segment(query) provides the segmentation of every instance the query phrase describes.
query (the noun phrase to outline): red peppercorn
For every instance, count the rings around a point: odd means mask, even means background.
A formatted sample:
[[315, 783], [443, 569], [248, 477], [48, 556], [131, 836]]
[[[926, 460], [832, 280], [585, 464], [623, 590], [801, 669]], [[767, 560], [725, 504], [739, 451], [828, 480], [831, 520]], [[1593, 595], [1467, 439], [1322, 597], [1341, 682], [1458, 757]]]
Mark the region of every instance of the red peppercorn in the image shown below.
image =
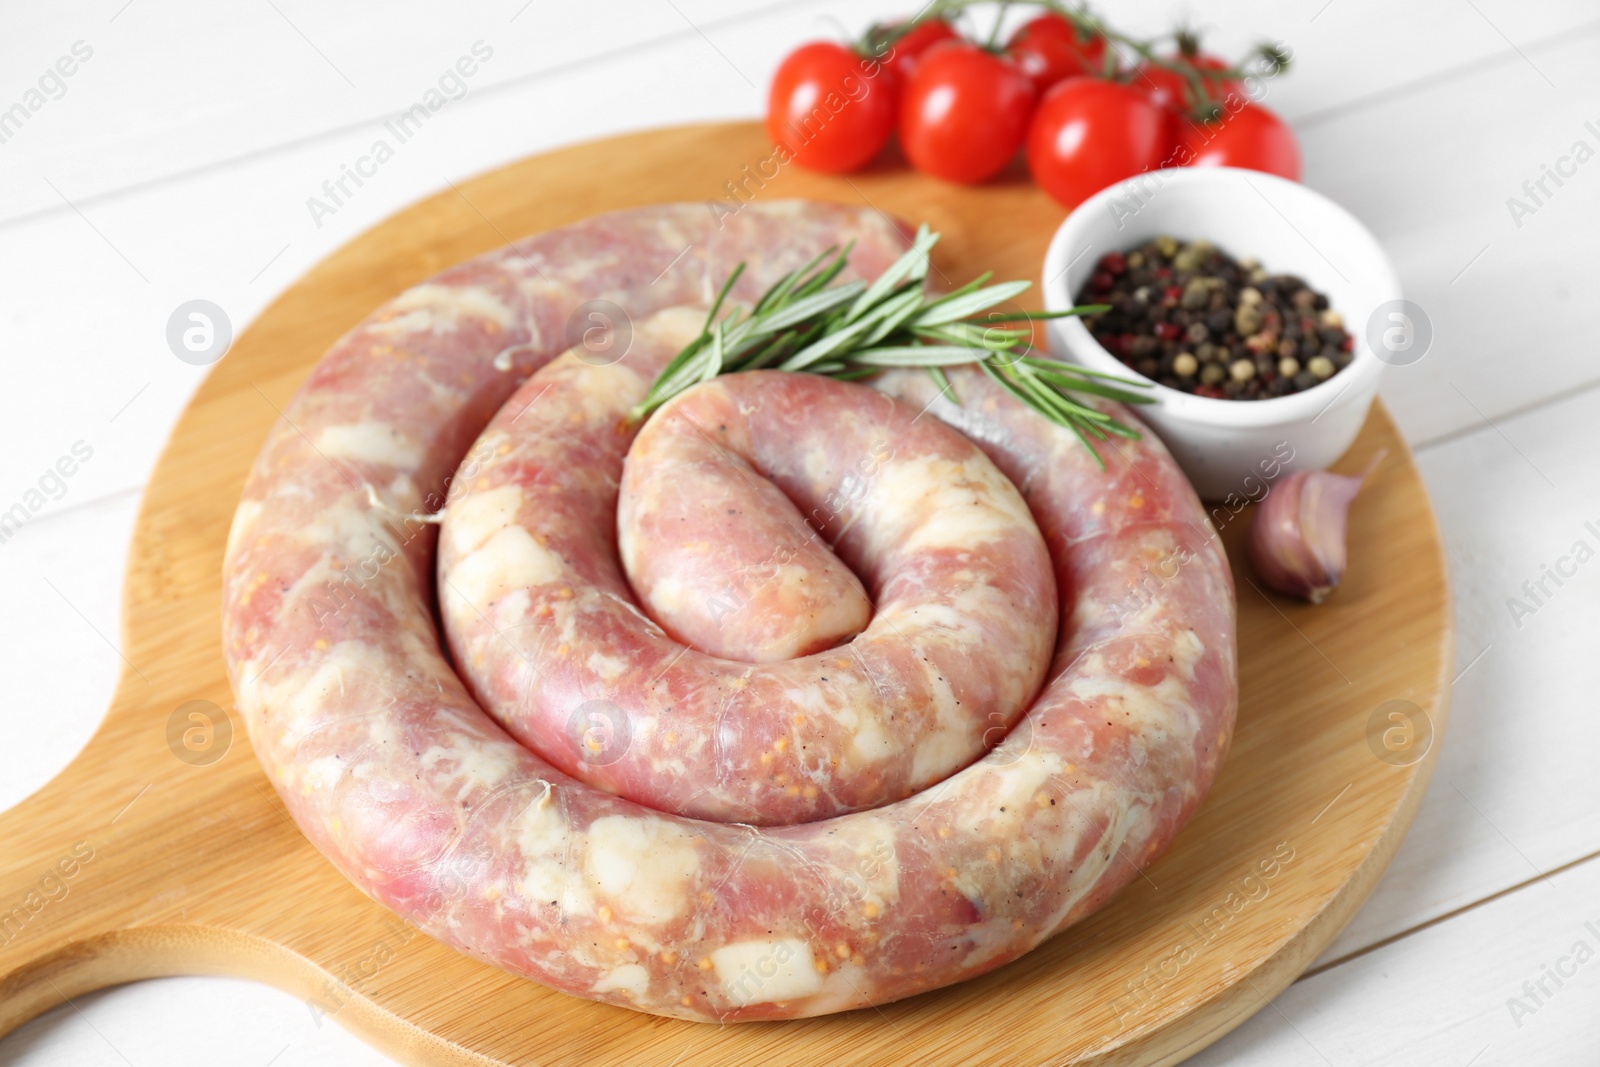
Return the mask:
[[[1289, 395], [1312, 387], [1322, 380], [1304, 367], [1324, 358], [1340, 374], [1350, 365], [1356, 344], [1338, 315], [1326, 314], [1330, 300], [1293, 274], [1263, 275], [1244, 269], [1226, 253], [1190, 242], [1179, 256], [1175, 238], [1160, 236], [1124, 250], [1108, 250], [1091, 263], [1078, 297], [1080, 304], [1109, 304], [1108, 311], [1085, 318], [1091, 334], [1122, 364], [1175, 389], [1211, 399], [1251, 401]], [[1244, 382], [1232, 376], [1233, 367], [1250, 373]], [[1292, 364], [1297, 373], [1286, 376], [1278, 372]]]

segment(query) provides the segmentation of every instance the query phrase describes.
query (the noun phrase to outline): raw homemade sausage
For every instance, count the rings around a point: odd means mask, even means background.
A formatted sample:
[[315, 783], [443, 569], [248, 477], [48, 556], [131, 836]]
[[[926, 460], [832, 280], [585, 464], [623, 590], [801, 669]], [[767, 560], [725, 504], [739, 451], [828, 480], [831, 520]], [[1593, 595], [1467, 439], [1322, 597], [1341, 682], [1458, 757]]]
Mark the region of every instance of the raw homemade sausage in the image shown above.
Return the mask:
[[1191, 489], [1153, 436], [1107, 448], [1103, 473], [1069, 433], [1050, 426], [976, 372], [951, 374], [958, 402], [936, 398], [925, 376], [888, 374], [877, 385], [963, 431], [1024, 495], [1048, 550], [1060, 593], [1060, 624], [1048, 680], [1020, 723], [985, 757], [918, 795], [884, 807], [802, 825], [760, 828], [667, 816], [570, 778], [509, 737], [472, 699], [443, 654], [431, 614], [431, 527], [411, 516], [439, 508], [458, 465], [464, 480], [493, 462], [472, 442], [517, 382], [564, 348], [567, 319], [585, 299], [613, 300], [639, 323], [661, 308], [704, 302], [738, 259], [752, 264], [734, 298], [745, 299], [828, 245], [855, 238], [854, 266], [870, 277], [903, 248], [903, 236], [873, 213], [819, 204], [748, 205], [718, 228], [702, 206], [650, 208], [598, 217], [466, 264], [400, 296], [340, 341], [285, 411], [249, 479], [228, 540], [223, 603], [224, 642], [232, 683], [259, 758], [302, 830], [359, 888], [434, 936], [471, 955], [577, 995], [661, 1014], [720, 1021], [806, 1016], [894, 1000], [1001, 966], [1098, 907], [1164, 848], [1209, 787], [1230, 739], [1236, 695], [1232, 584], [1221, 550]]
[[[814, 376], [767, 371], [717, 378], [678, 397], [652, 417], [636, 441], [628, 414], [669, 359], [698, 332], [705, 312], [677, 308], [636, 324], [627, 357], [602, 368], [569, 353], [531, 377], [492, 420], [473, 451], [496, 457], [469, 480], [458, 477], [441, 531], [440, 602], [450, 645], [471, 692], [514, 736], [572, 776], [661, 811], [757, 825], [801, 823], [902, 799], [965, 766], [1002, 738], [1037, 693], [1054, 644], [1057, 604], [1049, 557], [1021, 495], [975, 445], [942, 423], [871, 388]], [[616, 532], [643, 607], [667, 626], [680, 619], [735, 646], [750, 635], [771, 636], [774, 615], [801, 628], [801, 644], [814, 638], [790, 591], [810, 580], [796, 547], [811, 547], [829, 570], [851, 574], [800, 517], [809, 514], [870, 589], [875, 612], [858, 584], [847, 607], [864, 609], [871, 623], [846, 646], [777, 662], [753, 663], [713, 656], [672, 639], [635, 604], [617, 559]]]

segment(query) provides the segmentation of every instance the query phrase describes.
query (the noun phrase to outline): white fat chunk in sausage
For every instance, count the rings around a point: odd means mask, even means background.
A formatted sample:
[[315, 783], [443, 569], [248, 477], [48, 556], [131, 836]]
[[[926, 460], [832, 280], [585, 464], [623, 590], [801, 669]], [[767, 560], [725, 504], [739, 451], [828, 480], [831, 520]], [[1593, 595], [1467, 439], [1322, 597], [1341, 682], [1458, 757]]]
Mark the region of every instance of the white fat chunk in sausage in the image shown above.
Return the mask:
[[[934, 710], [938, 727], [917, 743], [913, 751], [913, 774], [922, 780], [938, 780], [971, 761], [974, 731], [996, 743], [1003, 734], [997, 722], [974, 723], [959, 706], [949, 683], [938, 666], [930, 662], [926, 664], [926, 682], [930, 691], [930, 707]], [[971, 616], [936, 604], [914, 614], [919, 624], [939, 626], [939, 638], [958, 636], [968, 643], [982, 641], [982, 636], [969, 622]]]
[[[482, 287], [444, 285], [425, 283], [408, 290], [390, 302], [386, 309], [404, 314], [421, 310], [430, 313], [430, 320], [424, 328], [456, 328], [461, 317], [487, 319], [503, 329], [510, 328], [515, 320], [514, 312], [491, 291]], [[403, 320], [398, 318], [368, 327], [403, 332], [396, 325]]]
[[764, 605], [778, 605], [791, 619], [806, 611], [803, 623], [795, 625], [762, 648], [765, 661], [779, 661], [798, 658], [805, 649], [836, 641], [833, 635], [848, 635], [858, 632], [870, 617], [869, 610], [858, 595], [845, 595], [816, 604], [811, 603], [810, 589], [816, 584], [814, 573], [807, 567], [793, 564], [780, 567], [763, 592]]
[[769, 940], [749, 940], [727, 945], [712, 952], [710, 958], [725, 995], [732, 1004], [741, 1007], [756, 1003], [781, 1002], [813, 995], [822, 989], [822, 976], [818, 973], [810, 945], [802, 940], [790, 938]]
[[400, 473], [391, 481], [387, 489], [389, 506], [409, 510], [417, 508], [422, 502], [422, 498], [414, 480], [407, 473]]
[[965, 968], [982, 966], [999, 955], [1012, 950], [1014, 935], [1010, 922], [996, 919], [977, 923], [966, 928], [962, 933], [963, 940], [971, 946], [962, 958], [962, 964]]
[[1195, 631], [1186, 629], [1174, 637], [1171, 653], [1175, 666], [1187, 680], [1194, 681], [1196, 667], [1206, 651], [1206, 647]]
[[528, 864], [516, 889], [518, 895], [534, 905], [554, 904], [562, 915], [587, 916], [594, 912], [593, 899], [581, 877], [556, 858]]
[[600, 978], [591, 988], [593, 993], [621, 992], [633, 998], [642, 998], [647, 995], [649, 984], [649, 973], [641, 964], [624, 964], [611, 970]]
[[604, 682], [611, 683], [619, 679], [631, 664], [629, 660], [620, 656], [608, 655], [597, 651], [588, 656], [587, 663], [588, 669]]
[[231, 560], [238, 541], [253, 524], [261, 512], [263, 506], [260, 501], [242, 499], [233, 517], [226, 543], [225, 556]]
[[956, 812], [951, 817], [952, 824], [981, 826], [991, 839], [998, 842], [1012, 840], [1022, 834], [1030, 805], [1040, 790], [1055, 777], [1062, 774], [1065, 765], [1058, 755], [1044, 750], [1040, 747], [1023, 752], [1014, 762], [1005, 764], [979, 763], [973, 769], [988, 779], [984, 786], [964, 793], [962, 799], [967, 800], [968, 810]]
[[1032, 525], [1033, 519], [1013, 487], [981, 455], [959, 462], [928, 456], [893, 461], [873, 483], [872, 505], [888, 521], [884, 527], [916, 525], [899, 545], [906, 552], [935, 548], [970, 548]]
[[[663, 577], [652, 586], [649, 599], [653, 608], [665, 618], [688, 615], [696, 611], [710, 598], [705, 590], [697, 589], [680, 575], [672, 574]], [[725, 617], [731, 620], [737, 620], [737, 606]], [[625, 545], [629, 542], [628, 533], [625, 527], [621, 537]]]
[[451, 540], [451, 548], [458, 556], [465, 556], [475, 551], [492, 536], [515, 523], [523, 498], [522, 489], [513, 483], [474, 493], [455, 502], [451, 508], [450, 523], [445, 527]]
[[942, 771], [947, 771], [969, 761], [971, 757], [971, 732], [964, 729], [945, 729], [932, 734], [918, 742], [914, 750], [913, 763], [913, 775], [920, 779], [933, 779]]
[[854, 856], [833, 888], [842, 900], [857, 905], [870, 903], [885, 909], [898, 901], [900, 873], [896, 844], [896, 830], [890, 821], [882, 819], [861, 824], [849, 845]]
[[423, 447], [406, 436], [394, 425], [377, 421], [368, 420], [360, 422], [327, 426], [318, 435], [315, 448], [330, 460], [347, 460], [355, 462], [383, 464], [409, 471], [419, 467], [424, 457]]
[[573, 836], [570, 826], [553, 798], [552, 788], [547, 786], [543, 795], [514, 818], [511, 828], [518, 852], [527, 860], [516, 893], [535, 907], [554, 904], [564, 915], [588, 916], [595, 911], [592, 894], [580, 874], [566, 862], [567, 847]]
[[650, 319], [649, 326], [651, 333], [663, 338], [670, 348], [682, 348], [699, 335], [705, 323], [705, 312], [697, 306], [677, 306], [656, 312]]
[[1188, 705], [1189, 687], [1174, 674], [1168, 674], [1156, 686], [1143, 686], [1128, 681], [1111, 670], [1097, 652], [1087, 663], [1087, 669], [1072, 682], [1071, 693], [1084, 699], [1104, 699], [1107, 717], [1121, 716], [1114, 721], [1140, 735], [1161, 736], [1173, 730], [1181, 736], [1186, 725], [1192, 728], [1196, 726], [1195, 716], [1178, 713]]
[[566, 571], [558, 556], [538, 544], [522, 526], [507, 526], [488, 539], [480, 548], [463, 559], [448, 573], [444, 592], [448, 598], [464, 600], [471, 609], [482, 611], [512, 590], [532, 588], [560, 580]]
[[[942, 641], [957, 641], [966, 646], [978, 649], [987, 648], [992, 637], [982, 621], [1003, 616], [1011, 606], [1002, 592], [986, 584], [968, 584], [947, 595], [943, 603], [922, 602], [882, 612], [881, 617], [889, 619], [896, 624], [907, 621]], [[952, 582], [971, 577], [963, 572], [952, 577]]]
[[608, 898], [617, 912], [639, 922], [658, 925], [670, 922], [684, 911], [689, 902], [689, 884], [699, 872], [699, 859], [694, 836], [664, 820], [638, 816], [603, 816], [589, 826], [584, 868], [592, 883]]
[[432, 310], [428, 308], [417, 308], [409, 311], [387, 314], [382, 320], [368, 324], [364, 331], [372, 336], [395, 337], [405, 341], [419, 334], [435, 332], [443, 325], [453, 330], [455, 326], [454, 320], [447, 318], [436, 318]]
[[449, 739], [450, 744], [429, 746], [420, 756], [421, 763], [431, 774], [444, 770], [456, 784], [455, 800], [462, 802], [475, 793], [485, 794], [501, 784], [518, 768], [518, 758], [515, 746], [491, 744], [458, 736]]
[[334, 574], [324, 575], [338, 584], [350, 577], [360, 586], [370, 581], [402, 551], [383, 514], [376, 510], [342, 507], [314, 517], [298, 529], [297, 536], [305, 544], [334, 549], [339, 557], [326, 563]]
[[324, 792], [336, 785], [348, 769], [344, 761], [336, 756], [320, 756], [305, 763], [300, 775], [301, 790], [307, 794]]
[[[1103, 833], [1098, 847], [1090, 849], [1076, 868], [1070, 872], [1062, 889], [1063, 904], [1058, 911], [1039, 927], [1039, 936], [1035, 943], [1055, 932], [1072, 908], [1081, 904], [1085, 893], [1101, 879], [1116, 859], [1129, 860], [1123, 848], [1131, 836], [1136, 839], [1149, 830], [1150, 808], [1146, 805], [1125, 799], [1106, 803], [1098, 796], [1093, 800], [1079, 802], [1093, 804], [1095, 809], [1110, 812], [1112, 820]], [[1101, 785], [1096, 788], [1097, 793], [1114, 787]]]
[[[581, 413], [575, 408], [569, 412], [568, 419], [575, 424], [581, 422], [591, 425], [611, 425], [616, 421], [618, 397], [641, 398], [646, 385], [639, 375], [623, 363], [599, 364], [585, 362], [583, 373], [577, 377], [572, 395], [582, 401]], [[562, 358], [571, 361], [580, 358], [569, 355]], [[537, 410], [537, 399], [533, 402], [532, 409]]]
[[281, 736], [286, 743], [295, 744], [324, 723], [324, 711], [330, 700], [337, 701], [344, 697], [346, 682], [343, 663], [372, 659], [371, 655], [361, 656], [362, 650], [356, 642], [341, 642], [327, 658], [311, 669], [285, 670], [281, 667], [268, 673], [273, 680], [259, 682], [260, 701], [263, 705], [274, 709], [279, 717]]
[[874, 717], [867, 717], [858, 722], [854, 731], [851, 747], [857, 758], [867, 763], [878, 763], [886, 760], [895, 752], [895, 745], [883, 729], [879, 721]]

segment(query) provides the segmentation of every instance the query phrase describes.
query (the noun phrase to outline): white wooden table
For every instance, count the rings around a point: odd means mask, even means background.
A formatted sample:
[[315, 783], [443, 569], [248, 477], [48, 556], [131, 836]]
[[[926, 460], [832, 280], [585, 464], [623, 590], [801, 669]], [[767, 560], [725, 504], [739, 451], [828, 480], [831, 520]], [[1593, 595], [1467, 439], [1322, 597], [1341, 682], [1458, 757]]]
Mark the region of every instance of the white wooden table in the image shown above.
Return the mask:
[[[1408, 839], [1370, 901], [1317, 966], [1237, 1031], [1190, 1062], [1206, 1065], [1600, 1064], [1600, 653], [1600, 563], [1587, 562], [1533, 604], [1524, 590], [1583, 541], [1600, 549], [1600, 367], [1592, 296], [1600, 285], [1600, 103], [1600, 11], [1591, 0], [1198, 0], [1190, 6], [1134, 0], [1105, 9], [1123, 26], [1150, 33], [1185, 13], [1228, 55], [1260, 36], [1287, 42], [1299, 69], [1272, 87], [1269, 102], [1301, 132], [1308, 183], [1349, 207], [1380, 235], [1437, 335], [1425, 360], [1390, 372], [1382, 393], [1420, 457], [1450, 552], [1460, 644], [1451, 720], [1434, 783]], [[8, 6], [0, 14], [0, 109], [40, 104], [0, 132], [0, 427], [0, 507], [42, 505], [0, 548], [0, 728], [0, 807], [18, 802], [68, 762], [101, 717], [116, 675], [120, 572], [141, 488], [171, 425], [205, 371], [176, 360], [164, 340], [169, 313], [194, 297], [216, 302], [239, 330], [300, 273], [367, 226], [448, 182], [547, 147], [639, 127], [759, 114], [769, 73], [792, 44], [912, 8], [889, 0], [743, 4], [728, 0], [466, 0], [328, 5], [299, 0], [101, 0]], [[183, 978], [146, 982], [78, 998], [0, 1041], [0, 1064], [218, 1064], [251, 1067], [390, 1062], [286, 994], [241, 980]], [[332, 213], [313, 218], [306, 201], [368, 150], [385, 120], [418, 100], [476, 42], [493, 51], [454, 99]], [[58, 484], [45, 473], [76, 446], [93, 454]], [[1586, 162], [1560, 161], [1583, 140]], [[1537, 608], [1516, 619], [1510, 597]]]

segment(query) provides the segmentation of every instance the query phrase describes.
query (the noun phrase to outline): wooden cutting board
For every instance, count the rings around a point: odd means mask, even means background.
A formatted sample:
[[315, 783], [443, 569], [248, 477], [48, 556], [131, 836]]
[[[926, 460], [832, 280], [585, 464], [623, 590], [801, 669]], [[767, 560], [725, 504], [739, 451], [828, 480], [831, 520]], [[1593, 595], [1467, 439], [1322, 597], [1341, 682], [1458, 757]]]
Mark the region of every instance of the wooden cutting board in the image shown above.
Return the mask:
[[957, 283], [989, 268], [1002, 278], [1034, 278], [1062, 210], [1020, 178], [974, 188], [945, 185], [893, 164], [844, 178], [772, 169], [767, 142], [754, 123], [657, 130], [565, 149], [509, 165], [404, 210], [336, 252], [272, 304], [214, 369], [181, 418], [146, 490], [127, 568], [122, 646], [127, 662], [105, 721], [79, 757], [43, 790], [0, 817], [0, 1033], [93, 988], [152, 976], [214, 972], [260, 979], [305, 998], [310, 1012], [350, 1028], [406, 1063], [588, 1065], [1174, 1064], [1238, 1025], [1305, 969], [1360, 906], [1399, 844], [1429, 780], [1445, 719], [1452, 638], [1445, 562], [1425, 491], [1408, 451], [1380, 406], [1340, 468], [1355, 471], [1381, 448], [1389, 452], [1353, 509], [1350, 578], [1325, 606], [1310, 608], [1261, 592], [1240, 560], [1249, 516], [1218, 512], [1239, 588], [1241, 702], [1232, 753], [1210, 797], [1170, 850], [1100, 913], [995, 974], [896, 1004], [817, 1020], [720, 1027], [649, 1017], [564, 996], [461, 956], [413, 930], [356, 892], [298, 833], [253, 757], [225, 677], [218, 634], [222, 545], [245, 474], [275, 417], [325, 348], [378, 304], [441, 269], [519, 237], [611, 209], [656, 202], [804, 196], [867, 204], [943, 232], [936, 265]]

